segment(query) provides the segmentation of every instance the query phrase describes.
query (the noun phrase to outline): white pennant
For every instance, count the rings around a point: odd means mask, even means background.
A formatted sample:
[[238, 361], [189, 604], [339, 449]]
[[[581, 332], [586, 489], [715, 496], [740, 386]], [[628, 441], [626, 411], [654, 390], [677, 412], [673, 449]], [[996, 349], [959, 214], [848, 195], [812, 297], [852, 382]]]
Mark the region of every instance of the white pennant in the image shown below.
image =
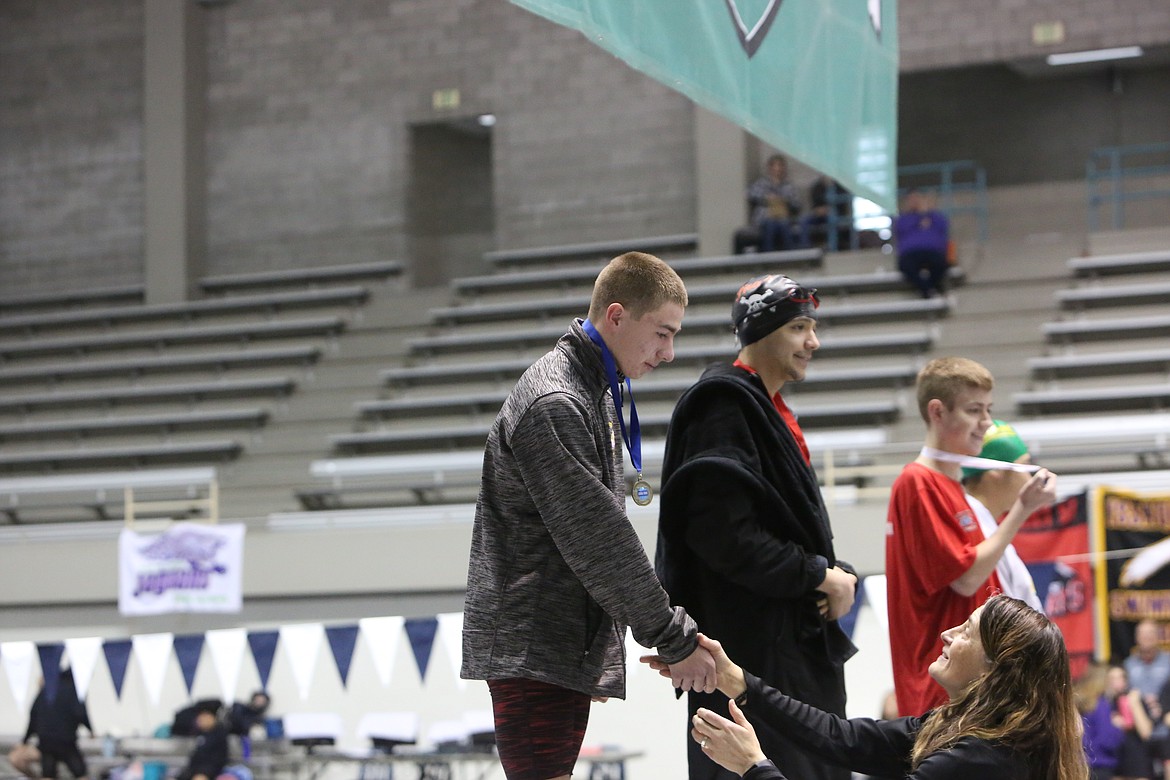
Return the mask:
[[875, 615], [883, 631], [888, 634], [889, 624], [887, 601], [887, 588], [886, 575], [871, 575], [864, 578], [863, 583], [863, 589], [865, 598]]
[[245, 628], [232, 628], [230, 629], [210, 630], [205, 633], [205, 642], [221, 687], [223, 702], [234, 701], [247, 641], [247, 633]]
[[437, 615], [440, 634], [454, 673], [460, 689], [465, 689], [468, 682], [460, 677], [462, 663], [462, 646], [463, 612], [457, 613], [444, 613]]
[[25, 712], [28, 702], [28, 689], [32, 674], [33, 660], [36, 655], [35, 644], [31, 641], [14, 641], [0, 643], [0, 659], [5, 669], [13, 696], [17, 704], [18, 711]]
[[150, 702], [157, 707], [161, 699], [161, 693], [168, 665], [173, 649], [173, 633], [165, 633], [137, 635], [132, 637], [132, 647], [139, 666]]
[[324, 638], [324, 626], [319, 623], [288, 625], [280, 628], [280, 644], [284, 647], [301, 699], [306, 701], [313, 679], [319, 654]]
[[359, 620], [359, 628], [366, 641], [371, 653], [375, 669], [383, 686], [389, 685], [404, 628], [404, 616], [393, 616], [391, 617], [363, 618]]
[[625, 638], [627, 677], [631, 678], [641, 671], [643, 665], [639, 660], [640, 656], [648, 653], [648, 651], [639, 645], [634, 639], [631, 630], [627, 627]]
[[87, 695], [89, 686], [101, 652], [102, 642], [101, 637], [86, 637], [82, 638], [65, 639], [64, 643], [68, 655], [77, 694], [79, 699], [84, 700]]

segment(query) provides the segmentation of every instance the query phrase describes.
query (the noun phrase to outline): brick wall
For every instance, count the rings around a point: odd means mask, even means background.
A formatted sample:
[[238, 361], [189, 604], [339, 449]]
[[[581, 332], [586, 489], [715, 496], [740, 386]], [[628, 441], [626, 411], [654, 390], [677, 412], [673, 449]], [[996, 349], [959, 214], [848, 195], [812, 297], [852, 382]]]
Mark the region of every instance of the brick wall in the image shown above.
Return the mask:
[[[499, 118], [492, 137], [495, 246], [505, 248], [694, 230], [693, 120], [689, 101], [593, 46], [582, 37], [501, 0], [240, 0], [208, 6], [207, 179], [208, 273], [409, 258], [408, 218], [410, 125], [491, 111]], [[0, 6], [0, 292], [108, 285], [142, 280], [142, 0], [5, 0]], [[1032, 80], [1025, 98], [1005, 102], [992, 93], [969, 101], [971, 69], [948, 77], [949, 66], [993, 67], [1006, 59], [1037, 58], [1047, 51], [1030, 43], [1033, 23], [1061, 21], [1070, 47], [1170, 43], [1170, 1], [1153, 0], [901, 0], [899, 16], [904, 71], [923, 78], [905, 91], [902, 114], [916, 125], [910, 157], [946, 159], [981, 155], [1028, 180], [1080, 175], [1084, 147], [1164, 139], [1168, 99], [1155, 83], [1166, 69], [1135, 76], [1120, 93], [1101, 94], [1090, 82]], [[452, 112], [432, 108], [433, 92], [458, 88], [462, 105]], [[1001, 74], [976, 88], [1014, 90], [1012, 77]], [[1009, 103], [1012, 115], [996, 122], [997, 107]]]
[[[900, 0], [898, 16], [902, 72], [1043, 57], [1052, 50], [1069, 51], [1128, 45], [1165, 45], [1170, 39], [1170, 4], [1164, 0]], [[1034, 45], [1032, 39], [1033, 25], [1060, 21], [1064, 28], [1065, 42], [1056, 47]]]
[[126, 284], [140, 281], [142, 260], [142, 4], [125, 0], [8, 0], [0, 5], [0, 295], [47, 289], [57, 286], [80, 287]]

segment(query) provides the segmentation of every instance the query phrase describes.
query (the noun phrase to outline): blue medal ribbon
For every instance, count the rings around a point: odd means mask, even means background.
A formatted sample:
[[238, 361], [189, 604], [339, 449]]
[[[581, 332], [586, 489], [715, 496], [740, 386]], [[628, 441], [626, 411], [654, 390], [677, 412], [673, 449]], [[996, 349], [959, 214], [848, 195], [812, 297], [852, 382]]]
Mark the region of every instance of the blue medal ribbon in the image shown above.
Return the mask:
[[625, 384], [630, 400], [630, 423], [628, 433], [623, 414], [621, 389], [615, 360], [612, 353], [593, 324], [587, 319], [582, 322], [582, 328], [592, 341], [600, 347], [621, 432], [633, 466], [641, 481], [641, 443], [640, 426], [632, 392], [632, 387], [629, 377], [625, 378]]

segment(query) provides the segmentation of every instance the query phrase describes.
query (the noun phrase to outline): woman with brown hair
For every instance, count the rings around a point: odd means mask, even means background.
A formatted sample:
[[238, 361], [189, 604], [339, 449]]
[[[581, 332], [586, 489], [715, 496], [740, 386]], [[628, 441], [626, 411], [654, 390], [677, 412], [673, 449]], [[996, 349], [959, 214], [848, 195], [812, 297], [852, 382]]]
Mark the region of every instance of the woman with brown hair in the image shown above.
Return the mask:
[[[888, 720], [844, 719], [815, 709], [762, 684], [757, 677], [733, 664], [716, 641], [701, 636], [701, 643], [716, 657], [719, 689], [734, 700], [729, 704], [731, 719], [700, 709], [693, 720], [692, 736], [713, 760], [748, 780], [783, 780], [783, 776], [763, 754], [745, 712], [785, 734], [794, 743], [828, 762], [870, 775], [927, 779], [1087, 780], [1089, 772], [1081, 742], [1081, 724], [1070, 681], [1067, 651], [1060, 630], [1043, 615], [1017, 600], [998, 594], [972, 613], [966, 623], [942, 633], [943, 651], [929, 669], [930, 675], [947, 691], [949, 702], [921, 716]], [[653, 656], [642, 658], [662, 674], [668, 669]]]

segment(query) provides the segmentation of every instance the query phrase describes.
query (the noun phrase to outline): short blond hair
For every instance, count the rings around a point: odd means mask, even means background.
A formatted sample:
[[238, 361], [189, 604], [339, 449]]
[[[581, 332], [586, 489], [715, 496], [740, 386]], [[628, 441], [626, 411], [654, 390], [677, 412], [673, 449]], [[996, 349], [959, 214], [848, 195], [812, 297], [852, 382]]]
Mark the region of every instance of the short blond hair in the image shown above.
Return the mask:
[[604, 317], [605, 312], [612, 303], [621, 303], [636, 320], [668, 303], [675, 303], [685, 308], [688, 302], [687, 292], [681, 278], [667, 263], [652, 255], [640, 252], [628, 252], [612, 259], [602, 270], [595, 281], [588, 316], [592, 322], [597, 323]]
[[974, 389], [988, 391], [994, 388], [994, 378], [988, 369], [978, 362], [963, 357], [942, 357], [929, 361], [918, 374], [916, 384], [916, 393], [919, 410], [923, 420], [929, 422], [927, 407], [931, 399], [940, 399], [948, 410], [952, 409], [959, 394], [964, 391]]

